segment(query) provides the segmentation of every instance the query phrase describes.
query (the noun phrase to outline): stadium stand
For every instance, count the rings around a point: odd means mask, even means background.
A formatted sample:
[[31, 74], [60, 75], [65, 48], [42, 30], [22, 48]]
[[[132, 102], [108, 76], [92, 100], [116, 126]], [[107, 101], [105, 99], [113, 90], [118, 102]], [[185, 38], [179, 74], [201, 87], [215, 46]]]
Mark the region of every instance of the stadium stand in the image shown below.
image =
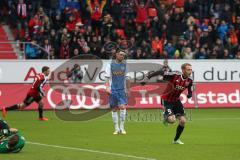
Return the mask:
[[17, 57], [11, 44], [9, 40], [6, 32], [3, 27], [4, 26], [0, 26], [0, 59], [17, 59]]
[[[6, 23], [16, 30], [16, 40], [25, 41], [34, 41], [48, 52], [41, 52], [33, 58], [46, 59], [67, 59], [79, 54], [95, 54], [103, 59], [108, 59], [110, 55], [105, 53], [103, 47], [105, 43], [111, 41], [120, 44], [122, 40], [131, 42], [133, 47], [129, 50], [129, 58], [138, 59], [144, 58], [153, 59], [157, 58], [180, 59], [233, 59], [238, 58], [237, 54], [240, 50], [240, 0], [174, 0], [80, 0], [51, 0], [47, 1], [39, 0], [25, 0], [2, 0], [7, 12], [8, 20]], [[32, 58], [26, 55], [26, 58]]]

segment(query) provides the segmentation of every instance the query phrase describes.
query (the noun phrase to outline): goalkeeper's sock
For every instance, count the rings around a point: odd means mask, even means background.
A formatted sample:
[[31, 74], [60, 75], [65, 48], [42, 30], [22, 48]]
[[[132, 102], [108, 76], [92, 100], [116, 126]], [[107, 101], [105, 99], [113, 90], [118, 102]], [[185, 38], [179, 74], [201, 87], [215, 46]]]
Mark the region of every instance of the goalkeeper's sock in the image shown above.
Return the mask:
[[43, 108], [42, 107], [38, 107], [39, 117], [39, 118], [43, 118]]
[[116, 112], [112, 111], [112, 118], [114, 125], [115, 131], [119, 131], [118, 118], [118, 113], [119, 112], [115, 111]]
[[17, 104], [14, 105], [6, 108], [6, 111], [15, 110], [19, 109], [19, 105]]
[[184, 126], [178, 125], [176, 132], [176, 137], [175, 135], [174, 141], [177, 141], [179, 138], [184, 129]]
[[124, 124], [126, 117], [126, 109], [121, 109], [120, 112], [120, 130], [122, 131], [126, 130], [124, 128]]

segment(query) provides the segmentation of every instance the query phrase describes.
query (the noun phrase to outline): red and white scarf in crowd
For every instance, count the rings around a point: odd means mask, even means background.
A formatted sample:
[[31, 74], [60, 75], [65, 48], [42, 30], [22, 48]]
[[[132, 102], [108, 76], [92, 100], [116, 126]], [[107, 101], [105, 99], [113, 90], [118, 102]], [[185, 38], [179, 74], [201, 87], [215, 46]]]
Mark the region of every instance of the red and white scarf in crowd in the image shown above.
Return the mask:
[[17, 9], [18, 16], [22, 18], [26, 18], [27, 14], [27, 5], [24, 3], [19, 3]]

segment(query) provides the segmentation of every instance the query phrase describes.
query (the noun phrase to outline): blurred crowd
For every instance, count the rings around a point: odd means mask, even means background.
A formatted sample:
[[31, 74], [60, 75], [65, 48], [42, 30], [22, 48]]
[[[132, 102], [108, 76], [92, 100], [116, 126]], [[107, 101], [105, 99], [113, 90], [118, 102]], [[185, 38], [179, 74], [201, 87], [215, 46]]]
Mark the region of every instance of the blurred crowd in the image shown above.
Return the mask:
[[[47, 0], [0, 0], [0, 20], [5, 23], [8, 23], [12, 28], [16, 28], [16, 40], [33, 42], [26, 46], [26, 58], [31, 59], [68, 59], [79, 55], [88, 54], [92, 54], [104, 59], [109, 59], [114, 49], [109, 51], [105, 46], [111, 42], [127, 51], [128, 58], [135, 59], [236, 59], [240, 59], [240, 0]], [[38, 44], [46, 51], [41, 51], [36, 46], [31, 44]], [[125, 43], [129, 47], [123, 47]]]

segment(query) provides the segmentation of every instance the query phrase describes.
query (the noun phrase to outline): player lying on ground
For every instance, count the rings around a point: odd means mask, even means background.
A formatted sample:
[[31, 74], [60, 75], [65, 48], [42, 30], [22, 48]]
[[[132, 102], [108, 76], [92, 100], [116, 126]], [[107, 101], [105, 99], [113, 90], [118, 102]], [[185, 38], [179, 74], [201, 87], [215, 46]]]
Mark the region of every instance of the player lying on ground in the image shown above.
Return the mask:
[[49, 67], [45, 66], [42, 69], [42, 73], [37, 74], [34, 79], [34, 81], [31, 88], [30, 88], [24, 101], [23, 102], [23, 103], [12, 105], [14, 106], [6, 107], [2, 107], [2, 113], [3, 117], [6, 117], [7, 113], [7, 111], [13, 110], [22, 109], [28, 106], [33, 102], [39, 103], [38, 104], [39, 120], [43, 121], [47, 121], [48, 119], [45, 117], [43, 117], [43, 103], [42, 99], [45, 95], [43, 91], [43, 87], [45, 84], [47, 80], [47, 76], [50, 74], [50, 70]]
[[[130, 85], [130, 80], [128, 75], [127, 74], [127, 69], [126, 60], [125, 62], [124, 58], [126, 55], [126, 53], [122, 51], [118, 51], [115, 56], [111, 63], [107, 65], [106, 70], [106, 91], [110, 94], [109, 99], [109, 103], [112, 110], [112, 117], [114, 125], [115, 130], [113, 133], [114, 135], [121, 134], [126, 134], [125, 127], [124, 129], [124, 124], [126, 117], [126, 113], [127, 99], [129, 91]], [[120, 125], [119, 127], [118, 116], [118, 112], [117, 112], [120, 108]]]
[[192, 73], [192, 68], [191, 64], [187, 63], [185, 63], [181, 66], [182, 72], [183, 73], [177, 72], [165, 72], [161, 70], [155, 72], [147, 76], [146, 77], [142, 83], [143, 85], [151, 78], [156, 76], [161, 75], [163, 76], [163, 80], [168, 81], [168, 85], [167, 87], [171, 88], [171, 86], [173, 86], [171, 90], [161, 96], [163, 107], [164, 105], [164, 124], [170, 123], [174, 123], [176, 121], [176, 117], [179, 121], [179, 124], [177, 128], [175, 137], [173, 143], [176, 144], [185, 144], [179, 140], [180, 136], [184, 129], [184, 128], [186, 121], [184, 107], [180, 100], [180, 96], [183, 91], [187, 88], [188, 88], [188, 93], [187, 97], [190, 98], [192, 97], [192, 85], [193, 81], [190, 77]]
[[0, 119], [0, 153], [17, 153], [21, 151], [25, 144], [25, 138], [19, 133], [17, 129], [13, 128], [10, 128], [6, 122]]

